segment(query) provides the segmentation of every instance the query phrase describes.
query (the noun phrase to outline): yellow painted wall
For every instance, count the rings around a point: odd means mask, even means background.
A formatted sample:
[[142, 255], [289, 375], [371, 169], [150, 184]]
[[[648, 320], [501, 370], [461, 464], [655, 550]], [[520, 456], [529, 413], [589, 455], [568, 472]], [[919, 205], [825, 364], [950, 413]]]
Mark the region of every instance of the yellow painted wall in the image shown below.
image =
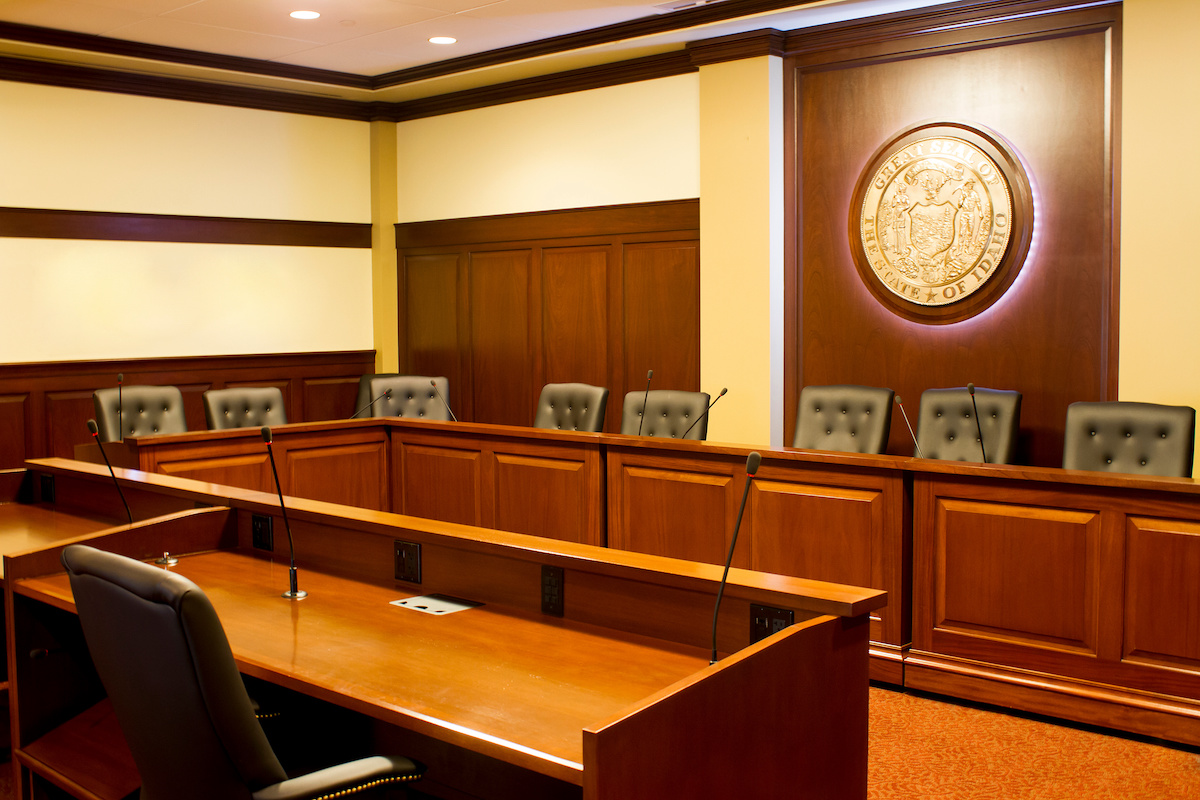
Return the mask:
[[707, 440], [755, 445], [782, 444], [782, 127], [782, 59], [767, 56], [701, 68], [701, 387], [714, 397], [723, 386], [730, 391], [711, 412]]
[[[372, 219], [369, 123], [364, 123], [0, 81], [0, 206], [96, 211], [367, 223]], [[6, 310], [0, 321], [0, 362], [372, 349], [372, 253], [366, 249], [284, 247], [0, 238], [0, 279]]]
[[1194, 216], [1200, 184], [1200, 51], [1195, 44], [1195, 32], [1200, 29], [1200, 4], [1191, 0], [1126, 0], [1124, 7], [1121, 156], [1121, 188], [1120, 399], [1200, 406], [1200, 270], [1197, 264]]
[[513, 103], [400, 123], [398, 127], [398, 217], [404, 222], [691, 198], [699, 194], [698, 77], [692, 74]]

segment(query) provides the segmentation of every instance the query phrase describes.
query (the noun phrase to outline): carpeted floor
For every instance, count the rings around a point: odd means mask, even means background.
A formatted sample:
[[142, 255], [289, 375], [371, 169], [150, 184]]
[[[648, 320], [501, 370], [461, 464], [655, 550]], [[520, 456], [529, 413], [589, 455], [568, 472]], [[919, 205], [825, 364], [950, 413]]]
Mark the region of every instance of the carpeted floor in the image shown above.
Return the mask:
[[[1124, 737], [881, 688], [870, 688], [871, 712], [868, 793], [870, 800], [1197, 800], [1200, 796], [1200, 749]], [[11, 762], [0, 762], [0, 800], [12, 800]]]
[[872, 800], [1193, 800], [1200, 798], [1200, 750], [1114, 735], [900, 692], [874, 687], [870, 691], [871, 712], [868, 795]]

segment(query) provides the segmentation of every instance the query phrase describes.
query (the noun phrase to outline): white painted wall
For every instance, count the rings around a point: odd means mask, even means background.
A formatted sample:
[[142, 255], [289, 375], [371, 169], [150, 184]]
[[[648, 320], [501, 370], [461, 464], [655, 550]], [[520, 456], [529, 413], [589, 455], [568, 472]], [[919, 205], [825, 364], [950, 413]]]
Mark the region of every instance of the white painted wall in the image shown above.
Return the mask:
[[691, 74], [502, 105], [400, 123], [397, 136], [398, 214], [400, 222], [431, 220], [690, 198], [699, 196], [699, 76]]

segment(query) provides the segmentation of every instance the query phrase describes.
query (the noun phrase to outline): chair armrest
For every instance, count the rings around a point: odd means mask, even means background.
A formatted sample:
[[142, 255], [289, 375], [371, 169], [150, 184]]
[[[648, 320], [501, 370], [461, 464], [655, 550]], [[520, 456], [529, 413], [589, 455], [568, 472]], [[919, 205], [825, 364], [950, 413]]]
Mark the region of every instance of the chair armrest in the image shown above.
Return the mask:
[[320, 770], [268, 786], [252, 794], [253, 800], [308, 800], [329, 796], [342, 796], [392, 783], [411, 782], [419, 779], [424, 773], [424, 765], [403, 757], [373, 756]]

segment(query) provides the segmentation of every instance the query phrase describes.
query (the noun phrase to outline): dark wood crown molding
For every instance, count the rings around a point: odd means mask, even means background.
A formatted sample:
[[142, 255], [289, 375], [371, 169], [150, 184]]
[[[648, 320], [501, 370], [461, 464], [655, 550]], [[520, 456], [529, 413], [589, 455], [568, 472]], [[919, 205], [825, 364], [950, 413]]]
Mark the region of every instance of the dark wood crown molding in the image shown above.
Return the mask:
[[370, 248], [372, 225], [365, 223], [348, 223], [186, 216], [0, 207], [0, 237], [225, 244], [240, 244], [318, 247]]
[[693, 65], [697, 67], [730, 61], [771, 55], [784, 56], [786, 41], [786, 33], [772, 29], [765, 29], [702, 41], [688, 45], [688, 51]]
[[673, 76], [697, 71], [685, 49], [673, 52], [580, 69], [400, 103], [377, 103], [374, 119], [385, 119], [398, 122], [525, 100]]

